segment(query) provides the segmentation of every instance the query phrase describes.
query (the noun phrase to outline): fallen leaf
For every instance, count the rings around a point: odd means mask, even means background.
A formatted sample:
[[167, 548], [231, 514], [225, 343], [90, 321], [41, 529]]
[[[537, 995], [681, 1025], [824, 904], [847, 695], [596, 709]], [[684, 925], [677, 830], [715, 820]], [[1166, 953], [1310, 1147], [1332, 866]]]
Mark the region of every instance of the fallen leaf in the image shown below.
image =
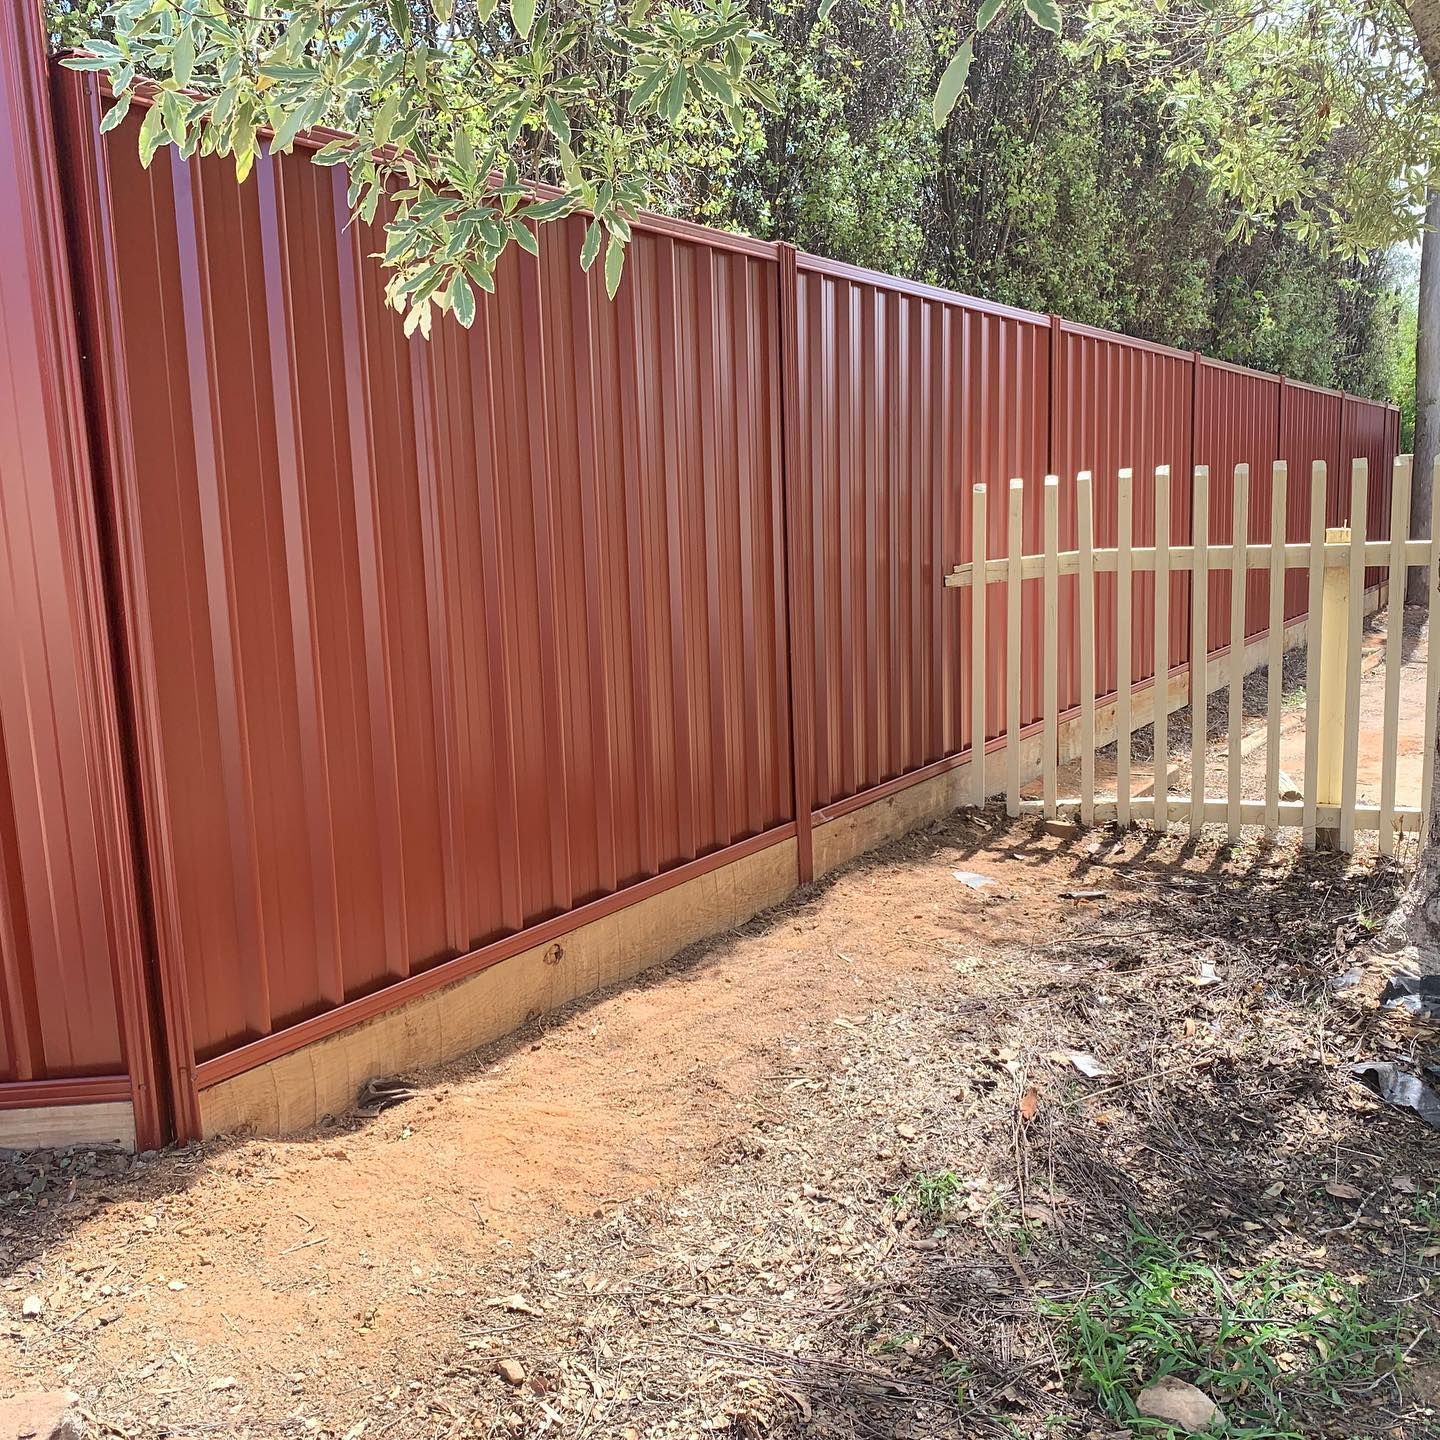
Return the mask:
[[543, 1314], [541, 1310], [533, 1305], [521, 1295], [517, 1293], [508, 1296], [491, 1298], [485, 1302], [487, 1307], [494, 1308], [501, 1308], [514, 1312], [539, 1316]]
[[1082, 1052], [1070, 1052], [1065, 1056], [1073, 1067], [1088, 1078], [1096, 1078], [1106, 1075], [1111, 1072], [1092, 1055]]
[[1326, 1183], [1324, 1188], [1329, 1195], [1338, 1199], [1357, 1202], [1363, 1200], [1363, 1192], [1355, 1186], [1344, 1182], [1332, 1181]]
[[1204, 1391], [1173, 1376], [1166, 1376], [1154, 1381], [1143, 1389], [1136, 1398], [1136, 1410], [1142, 1415], [1165, 1421], [1192, 1433], [1205, 1432], [1217, 1419], [1224, 1420], [1220, 1408]]
[[237, 1383], [233, 1377], [220, 1377], [210, 1381], [208, 1388], [212, 1391], [227, 1391], [235, 1388]]
[[1028, 1087], [1018, 1102], [1018, 1110], [1023, 1120], [1028, 1121], [1032, 1120], [1037, 1112], [1039, 1104], [1039, 1092], [1033, 1087]]

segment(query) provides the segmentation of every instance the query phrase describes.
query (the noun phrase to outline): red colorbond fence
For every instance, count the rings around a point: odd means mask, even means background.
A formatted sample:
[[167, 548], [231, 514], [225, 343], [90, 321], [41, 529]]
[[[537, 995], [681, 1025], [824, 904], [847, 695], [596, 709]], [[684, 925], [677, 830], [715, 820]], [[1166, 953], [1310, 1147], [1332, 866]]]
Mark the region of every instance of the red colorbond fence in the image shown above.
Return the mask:
[[64, 85], [89, 349], [103, 393], [125, 612], [138, 636], [130, 655], [162, 966], [183, 978], [191, 1046], [207, 1080], [239, 1068], [236, 1050], [644, 879], [788, 825], [792, 817], [779, 446], [777, 297], [773, 248], [661, 226], [640, 231], [617, 303], [573, 263], [581, 222], [544, 231], [540, 261], [510, 259], [470, 333], [448, 325], [432, 344], [405, 344], [384, 299], [375, 235], [346, 227], [343, 175], [305, 162], [261, 160], [254, 184], [238, 188], [222, 166], [185, 164], [168, 153], [142, 171], [132, 143], [101, 142], [93, 89]]
[[[1002, 492], [1009, 475], [1042, 473], [1046, 467], [1049, 326], [1046, 319], [803, 256], [799, 260], [797, 347], [803, 409], [797, 437], [798, 482], [812, 559], [806, 590], [813, 594], [814, 804], [821, 810], [969, 748], [969, 596], [961, 606], [944, 593], [943, 573], [971, 550], [969, 489], [954, 482], [962, 474]], [[1005, 618], [999, 606], [989, 621], [988, 673], [1004, 675]], [[1039, 714], [1039, 663], [1029, 663], [1022, 680], [1026, 715]], [[1003, 502], [989, 509], [991, 553], [1003, 554], [1006, 520]], [[1004, 686], [991, 687], [988, 733], [1003, 731]], [[1039, 540], [1039, 504], [1027, 516], [1027, 538]]]
[[141, 1139], [153, 1145], [160, 1135], [121, 739], [105, 614], [99, 528], [86, 444], [76, 345], [51, 134], [44, 32], [38, 5], [8, 6], [0, 11], [0, 1083], [0, 1109], [133, 1099]]
[[[1191, 353], [1133, 341], [1105, 332], [1057, 321], [1052, 328], [1056, 374], [1049, 471], [1068, 478], [1087, 468], [1095, 477], [1094, 497], [1096, 544], [1113, 547], [1118, 541], [1117, 474], [1121, 467], [1133, 468], [1132, 544], [1147, 545], [1155, 543], [1155, 469], [1163, 464], [1171, 467], [1171, 525], [1175, 539], [1188, 541], [1190, 534], [1190, 479], [1194, 361]], [[1136, 682], [1154, 678], [1154, 586], [1150, 577], [1133, 579], [1131, 675]], [[1097, 621], [1096, 652], [1096, 684], [1099, 695], [1112, 695], [1118, 671], [1114, 619], [1115, 576], [1097, 576]], [[1077, 580], [1068, 576], [1061, 581], [1060, 693], [1062, 705], [1078, 704], [1078, 617], [1074, 602]], [[1189, 654], [1189, 574], [1171, 576], [1169, 655], [1172, 668], [1185, 667]], [[1078, 539], [1073, 485], [1061, 483], [1061, 545], [1072, 549]]]
[[[9, 48], [26, 0], [0, 0], [0, 318], [0, 521], [0, 1105], [107, 1096], [135, 1096], [146, 1144], [161, 1134], [150, 1035], [162, 1034], [173, 1132], [199, 1133], [197, 1090], [751, 850], [796, 836], [805, 877], [811, 825], [965, 761], [974, 665], [991, 676], [988, 739], [1002, 737], [1005, 631], [997, 605], [983, 658], [969, 652], [970, 592], [945, 592], [943, 572], [971, 554], [969, 486], [990, 484], [990, 554], [1005, 553], [1005, 482], [1061, 474], [1063, 536], [1073, 542], [1075, 471], [1095, 472], [1099, 543], [1116, 541], [1115, 471], [1135, 469], [1135, 543], [1153, 540], [1153, 468], [1170, 465], [1178, 539], [1188, 538], [1190, 466], [1212, 466], [1212, 540], [1229, 539], [1230, 469], [1250, 463], [1252, 534], [1265, 536], [1271, 461], [1290, 462], [1290, 538], [1304, 538], [1310, 459], [1329, 462], [1338, 520], [1349, 492], [1341, 457], [1370, 457], [1372, 525], [1383, 514], [1397, 432], [1393, 409], [673, 221], [643, 221], [615, 303], [577, 265], [579, 221], [545, 229], [539, 260], [513, 255], [469, 334], [446, 323], [431, 343], [403, 341], [365, 232], [346, 227], [342, 176], [297, 158], [264, 161], [238, 189], [222, 161], [136, 160], [134, 118], [103, 138], [95, 83], [57, 72], [55, 130], [29, 91], [46, 80], [35, 34]], [[1038, 720], [1041, 696], [1038, 593], [1026, 595], [1023, 715]], [[1150, 677], [1154, 604], [1137, 577], [1132, 674]], [[1099, 689], [1115, 686], [1113, 579], [1098, 598]], [[1171, 660], [1188, 663], [1188, 576], [1173, 578]], [[1078, 699], [1073, 605], [1064, 605], [1062, 701]], [[1040, 487], [1027, 490], [1026, 548], [1040, 546]], [[1247, 629], [1264, 626], [1266, 578], [1254, 576]], [[1215, 593], [1210, 645], [1228, 645], [1228, 606]]]

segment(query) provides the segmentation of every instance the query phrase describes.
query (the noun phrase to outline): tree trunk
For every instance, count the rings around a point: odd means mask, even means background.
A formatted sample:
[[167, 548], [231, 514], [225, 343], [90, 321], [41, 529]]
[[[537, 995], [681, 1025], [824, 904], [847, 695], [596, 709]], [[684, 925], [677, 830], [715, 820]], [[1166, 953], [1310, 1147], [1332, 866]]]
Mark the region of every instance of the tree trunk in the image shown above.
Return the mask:
[[[1428, 189], [1419, 277], [1416, 364], [1415, 424], [1413, 441], [1414, 465], [1410, 538], [1428, 538], [1431, 532], [1433, 467], [1440, 452], [1440, 235], [1440, 187]], [[1427, 591], [1426, 571], [1417, 568], [1408, 572], [1406, 602], [1423, 605]]]
[[[1423, 236], [1419, 285], [1416, 363], [1416, 392], [1411, 538], [1428, 538], [1431, 525], [1439, 519], [1433, 512], [1433, 468], [1440, 451], [1440, 232], [1440, 187], [1427, 190], [1426, 229]], [[1427, 974], [1440, 973], [1440, 756], [1437, 752], [1431, 798], [1429, 831], [1423, 838], [1417, 870], [1397, 910], [1391, 916], [1376, 948], [1403, 956], [1405, 966]], [[1405, 598], [1411, 604], [1425, 603], [1429, 584], [1428, 567], [1408, 571]], [[1428, 637], [1429, 646], [1440, 646], [1440, 635]], [[1429, 663], [1440, 664], [1440, 652]], [[1440, 730], [1437, 726], [1437, 748], [1440, 744]]]
[[1401, 0], [1415, 32], [1421, 56], [1436, 87], [1440, 89], [1440, 0]]
[[[1435, 241], [1433, 228], [1440, 220], [1436, 189], [1427, 191], [1426, 230], [1423, 240], [1417, 336], [1417, 390], [1415, 447], [1417, 491], [1423, 498], [1419, 508], [1429, 522], [1431, 517], [1433, 461], [1440, 438], [1440, 406], [1436, 406], [1440, 383], [1440, 242]], [[1422, 846], [1416, 872], [1399, 906], [1380, 937], [1380, 948], [1405, 952], [1407, 961], [1422, 973], [1440, 973], [1440, 804], [1440, 765], [1434, 767], [1429, 832], [1420, 838]], [[1414, 30], [1420, 55], [1430, 75], [1432, 90], [1440, 94], [1440, 0], [1401, 0]], [[1436, 644], [1440, 637], [1430, 636], [1429, 644]], [[1439, 654], [1430, 663], [1440, 663]]]

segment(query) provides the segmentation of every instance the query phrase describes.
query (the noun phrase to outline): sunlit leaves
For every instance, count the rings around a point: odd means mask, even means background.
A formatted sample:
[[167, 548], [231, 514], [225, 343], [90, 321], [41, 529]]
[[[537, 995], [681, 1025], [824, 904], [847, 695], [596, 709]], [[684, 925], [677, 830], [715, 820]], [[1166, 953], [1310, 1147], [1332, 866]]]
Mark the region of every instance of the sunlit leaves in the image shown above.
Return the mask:
[[973, 58], [973, 40], [967, 40], [952, 58], [943, 73], [933, 100], [933, 118], [937, 128], [945, 123], [963, 91]]
[[604, 278], [607, 295], [613, 299], [618, 290], [623, 269], [625, 254], [624, 244], [614, 235], [607, 236], [604, 269]]
[[581, 252], [581, 264], [583, 269], [588, 272], [598, 255], [604, 232], [599, 221], [593, 219], [587, 226]]
[[1162, 9], [1137, 0], [1091, 0], [1079, 45], [1161, 103], [1167, 124], [1166, 155], [1172, 166], [1193, 168], [1232, 212], [1229, 239], [1244, 239], [1260, 225], [1278, 222], [1298, 242], [1346, 257], [1417, 236], [1426, 175], [1440, 162], [1440, 114], [1423, 65], [1383, 0], [1366, 0], [1352, 7], [1318, 6], [1257, 12], [1242, 0], [1194, 0]]
[[[428, 335], [438, 314], [473, 323], [479, 292], [493, 291], [497, 267], [511, 247], [538, 256], [538, 226], [589, 211], [580, 258], [588, 271], [600, 257], [608, 293], [620, 284], [632, 217], [649, 202], [654, 172], [696, 152], [692, 136], [718, 119], [737, 131], [752, 108], [774, 107], [776, 97], [750, 75], [750, 60], [767, 42], [752, 30], [742, 0], [635, 0], [621, 17], [608, 0], [567, 0], [562, 11], [533, 0], [484, 0], [462, 7], [449, 0], [266, 0], [115, 0], [105, 17], [109, 35], [66, 63], [107, 76], [118, 98], [104, 116], [107, 131], [121, 125], [144, 81], [138, 148], [146, 165], [165, 144], [189, 154], [230, 156], [242, 181], [264, 151], [304, 150], [314, 163], [347, 169], [347, 201], [356, 220], [380, 226], [387, 299], [404, 314], [407, 333]], [[346, 133], [317, 147], [305, 134], [323, 126]]]
[[1024, 8], [1032, 20], [1041, 28], [1056, 34], [1060, 34], [1062, 27], [1061, 13], [1056, 0], [1024, 0]]
[[984, 0], [977, 12], [976, 27], [977, 32], [983, 32], [989, 28], [1004, 7], [1006, 0]]
[[107, 110], [100, 123], [99, 129], [101, 133], [106, 133], [118, 126], [127, 117], [131, 104], [131, 97], [130, 93], [125, 93]]
[[451, 311], [462, 326], [467, 329], [473, 324], [476, 311], [476, 304], [473, 290], [463, 271], [457, 271], [452, 280], [447, 294]]

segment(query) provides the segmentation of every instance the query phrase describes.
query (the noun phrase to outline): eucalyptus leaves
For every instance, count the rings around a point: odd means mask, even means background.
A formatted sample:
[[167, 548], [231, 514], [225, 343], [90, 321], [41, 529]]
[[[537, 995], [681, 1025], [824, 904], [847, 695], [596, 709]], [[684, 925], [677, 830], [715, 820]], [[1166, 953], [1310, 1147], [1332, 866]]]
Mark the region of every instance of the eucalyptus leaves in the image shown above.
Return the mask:
[[405, 317], [406, 333], [429, 334], [436, 312], [450, 312], [465, 327], [473, 322], [477, 289], [493, 291], [496, 266], [510, 245], [537, 252], [536, 227], [578, 211], [589, 212], [580, 259], [587, 270], [601, 259], [608, 294], [619, 286], [632, 218], [647, 201], [650, 149], [680, 126], [725, 123], [739, 129], [753, 107], [772, 108], [776, 98], [750, 74], [752, 56], [767, 41], [751, 27], [742, 0], [695, 0], [663, 5], [637, 0], [625, 14], [603, 0], [559, 0], [537, 15], [536, 0], [389, 0], [335, 5], [296, 0], [126, 0], [112, 10], [113, 38], [94, 41], [64, 64], [105, 74], [117, 98], [101, 128], [117, 127], [141, 92], [150, 100], [139, 130], [140, 157], [147, 166], [161, 146], [174, 145], [181, 155], [232, 155], [238, 180], [247, 177], [268, 130], [272, 149], [287, 152], [303, 132], [330, 126], [338, 133], [313, 154], [314, 163], [348, 168], [350, 207], [357, 218], [384, 224], [388, 299]]

